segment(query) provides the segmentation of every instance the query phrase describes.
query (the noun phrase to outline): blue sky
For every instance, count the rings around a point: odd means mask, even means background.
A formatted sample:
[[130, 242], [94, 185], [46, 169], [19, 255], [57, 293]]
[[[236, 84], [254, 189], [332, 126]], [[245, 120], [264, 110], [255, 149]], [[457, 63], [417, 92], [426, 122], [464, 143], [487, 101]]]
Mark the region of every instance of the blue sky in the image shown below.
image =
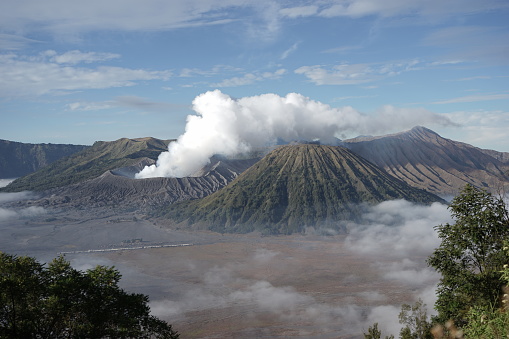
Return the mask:
[[91, 144], [95, 141], [151, 136], [159, 138], [175, 138], [184, 133], [187, 115], [194, 114], [191, 105], [196, 96], [217, 89], [235, 99], [272, 93], [282, 96], [294, 92], [335, 108], [349, 106], [367, 116], [376, 115], [387, 107], [412, 117], [406, 125], [389, 123], [383, 132], [393, 132], [419, 121], [418, 112], [431, 112], [446, 119], [449, 124], [427, 120], [425, 125], [445, 137], [470, 143], [478, 147], [509, 151], [509, 2], [505, 0], [325, 0], [321, 1], [215, 0], [92, 0], [84, 2], [61, 0], [5, 0], [0, 3], [0, 139], [28, 142]]

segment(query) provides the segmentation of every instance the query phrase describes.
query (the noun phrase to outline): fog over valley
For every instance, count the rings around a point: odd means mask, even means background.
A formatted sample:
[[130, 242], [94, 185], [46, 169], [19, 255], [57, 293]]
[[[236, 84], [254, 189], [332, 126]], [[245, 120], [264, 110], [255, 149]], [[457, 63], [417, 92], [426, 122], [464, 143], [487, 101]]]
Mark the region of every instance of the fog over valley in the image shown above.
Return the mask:
[[[121, 286], [129, 290], [149, 294], [152, 313], [166, 320], [188, 338], [219, 335], [223, 337], [296, 336], [313, 338], [358, 337], [375, 321], [383, 324], [382, 328], [398, 334], [397, 316], [402, 303], [412, 303], [420, 297], [430, 306], [434, 304], [434, 288], [438, 277], [423, 261], [439, 243], [432, 226], [451, 221], [445, 205], [437, 203], [425, 207], [400, 200], [386, 202], [367, 208], [359, 223], [347, 222], [348, 234], [323, 236], [310, 229], [304, 234], [274, 237], [262, 237], [257, 233], [245, 235], [221, 234], [203, 231], [172, 230], [138, 217], [135, 213], [119, 215], [107, 210], [95, 210], [94, 215], [82, 210], [51, 210], [39, 215], [18, 211], [6, 218], [0, 219], [0, 248], [6, 252], [34, 256], [46, 262], [62, 252], [160, 244], [191, 244], [193, 246], [128, 250], [65, 255], [77, 269], [86, 269], [98, 265], [115, 265], [123, 275]], [[3, 193], [2, 201], [20, 199], [25, 195]]]

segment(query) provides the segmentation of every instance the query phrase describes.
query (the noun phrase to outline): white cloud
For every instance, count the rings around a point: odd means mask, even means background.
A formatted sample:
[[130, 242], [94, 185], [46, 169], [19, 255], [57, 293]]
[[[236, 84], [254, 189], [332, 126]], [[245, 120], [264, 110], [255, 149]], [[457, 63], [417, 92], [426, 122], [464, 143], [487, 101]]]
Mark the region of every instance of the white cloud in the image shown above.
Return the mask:
[[500, 151], [509, 152], [509, 146], [507, 142], [507, 126], [509, 126], [509, 111], [504, 111], [496, 110], [492, 111], [486, 110], [481, 110], [477, 111], [457, 111], [446, 114], [455, 121], [462, 121], [461, 129], [449, 129], [445, 132], [454, 140], [463, 141], [478, 147], [494, 149]]
[[60, 55], [53, 51], [48, 51], [46, 52], [48, 56], [52, 56], [50, 60], [59, 64], [69, 64], [74, 65], [80, 63], [91, 63], [101, 61], [105, 61], [113, 59], [120, 58], [120, 55], [111, 53], [86, 52], [82, 52], [78, 50], [73, 50], [64, 53]]
[[433, 104], [441, 104], [460, 103], [473, 102], [484, 101], [501, 100], [505, 100], [509, 99], [509, 93], [499, 93], [501, 94], [496, 94], [476, 95], [472, 95], [460, 97], [439, 101], [433, 102]]
[[313, 5], [309, 5], [305, 6], [295, 7], [281, 9], [280, 12], [281, 15], [286, 17], [293, 18], [310, 16], [315, 15], [318, 11], [319, 6]]
[[433, 0], [428, 1], [412, 0], [389, 0], [381, 2], [376, 0], [331, 0], [310, 5], [308, 1], [293, 1], [291, 6], [281, 9], [281, 2], [276, 0], [258, 1], [232, 0], [174, 0], [170, 1], [148, 0], [141, 2], [133, 0], [92, 0], [85, 2], [71, 2], [63, 0], [48, 0], [43, 2], [34, 0], [0, 1], [0, 28], [5, 32], [18, 32], [45, 31], [61, 36], [70, 35], [99, 30], [140, 31], [168, 30], [178, 28], [203, 26], [239, 22], [239, 12], [249, 10], [251, 19], [246, 24], [262, 39], [278, 34], [280, 17], [297, 18], [315, 15], [327, 17], [342, 16], [356, 17], [371, 16], [389, 17], [405, 15], [428, 18], [442, 18], [454, 15], [480, 12], [508, 7], [507, 2], [502, 0], [451, 0], [447, 1]]
[[215, 154], [231, 155], [248, 151], [253, 147], [263, 147], [274, 143], [279, 139], [287, 141], [320, 139], [324, 142], [333, 141], [335, 137], [344, 138], [343, 134], [374, 134], [378, 132], [399, 130], [403, 127], [409, 129], [417, 125], [439, 124], [444, 125], [454, 125], [447, 117], [419, 108], [405, 109], [392, 106], [384, 106], [372, 116], [367, 116], [350, 107], [337, 108], [315, 101], [296, 93], [290, 93], [284, 97], [271, 94], [233, 99], [218, 90], [204, 93], [194, 99], [193, 105], [196, 115], [189, 115], [187, 119], [186, 132], [180, 136], [176, 142], [170, 144], [168, 152], [161, 153], [156, 164], [146, 168], [136, 176], [142, 178], [158, 176], [170, 176], [182, 177], [191, 175], [208, 163], [210, 157]]
[[507, 8], [508, 6], [506, 2], [502, 0], [491, 0], [483, 1], [469, 0], [465, 1], [459, 0], [442, 1], [438, 0], [423, 1], [419, 0], [388, 0], [384, 1], [370, 0], [332, 0], [316, 5], [299, 5], [282, 9], [280, 13], [284, 16], [292, 18], [315, 15], [326, 17], [338, 17], [343, 16], [355, 18], [369, 16], [376, 16], [386, 18], [402, 16], [408, 16], [430, 20], [443, 19], [461, 14], [483, 12], [499, 8]]
[[21, 191], [23, 192], [7, 193], [0, 193], [0, 203], [10, 202], [15, 201], [30, 199], [35, 198], [35, 194], [29, 191]]
[[434, 31], [427, 36], [422, 40], [422, 45], [442, 48], [446, 56], [450, 59], [469, 60], [475, 62], [486, 61], [497, 64], [506, 64], [509, 51], [509, 45], [503, 41], [509, 41], [509, 33], [505, 29], [494, 26], [451, 26], [449, 27], [441, 28]]
[[111, 104], [106, 102], [102, 103], [98, 102], [99, 103], [89, 102], [74, 102], [67, 105], [67, 109], [71, 111], [93, 111], [107, 109], [114, 107]]
[[17, 50], [21, 49], [30, 44], [37, 43], [40, 41], [30, 39], [17, 35], [0, 33], [0, 50]]
[[418, 70], [417, 66], [420, 62], [416, 60], [410, 60], [412, 61], [380, 64], [343, 64], [327, 67], [319, 65], [309, 66], [303, 66], [293, 71], [297, 74], [303, 74], [312, 82], [318, 85], [353, 85], [376, 81], [388, 77], [397, 75], [407, 71]]
[[7, 209], [1, 208], [0, 209], [0, 222], [3, 221], [16, 218], [18, 215], [15, 211]]
[[214, 75], [227, 73], [234, 72], [240, 72], [243, 70], [229, 65], [216, 65], [209, 70], [205, 70], [196, 68], [183, 68], [180, 72], [178, 76], [181, 77], [209, 77]]
[[297, 43], [299, 42], [295, 43], [288, 49], [284, 51], [280, 58], [280, 59], [284, 60], [284, 59], [288, 58], [288, 56], [295, 52], [297, 50], [299, 43]]
[[60, 0], [50, 0], [43, 2], [32, 0], [23, 0], [9, 3], [0, 2], [0, 27], [5, 30], [20, 31], [40, 30], [47, 31], [59, 35], [73, 34], [99, 30], [121, 30], [125, 31], [146, 30], [166, 30], [179, 28], [227, 23], [233, 21], [228, 10], [245, 5], [245, 1], [237, 0], [206, 0], [177, 0], [169, 1], [149, 0], [141, 2], [130, 0], [113, 0], [109, 1], [93, 0], [85, 2], [72, 2]]
[[280, 4], [276, 1], [254, 1], [249, 4], [254, 14], [250, 20], [246, 20], [245, 24], [247, 27], [247, 32], [253, 43], [268, 43], [273, 42], [276, 37], [278, 36], [281, 26], [279, 10]]
[[10, 220], [18, 218], [30, 218], [42, 215], [46, 213], [45, 209], [41, 207], [32, 206], [27, 208], [17, 210], [11, 209], [0, 208], [0, 222], [3, 221]]
[[361, 223], [350, 225], [350, 234], [347, 239], [347, 243], [353, 251], [370, 255], [378, 255], [400, 257], [405, 258], [411, 254], [428, 255], [439, 245], [439, 239], [433, 227], [444, 222], [452, 221], [446, 205], [435, 203], [430, 206], [422, 206], [413, 204], [404, 200], [385, 201], [369, 209], [365, 214]]
[[74, 67], [68, 64], [62, 64], [55, 62], [57, 58], [62, 62], [84, 62], [101, 61], [117, 56], [112, 54], [76, 53], [58, 55], [50, 51], [35, 57], [29, 57], [12, 54], [0, 55], [0, 62], [0, 97], [17, 97], [31, 95], [40, 95], [77, 90], [90, 89], [100, 89], [116, 87], [134, 86], [138, 81], [147, 80], [168, 80], [171, 75], [171, 71], [154, 71], [108, 66], [100, 66], [96, 68]]
[[[11, 182], [15, 180], [14, 178], [12, 179], [0, 179], [0, 188], [4, 187], [11, 183]], [[0, 201], [1, 203], [1, 199]]]
[[259, 81], [279, 79], [283, 75], [286, 73], [286, 69], [280, 69], [274, 72], [252, 73], [248, 73], [240, 77], [235, 77], [224, 80], [218, 83], [211, 84], [210, 87], [217, 87], [221, 88], [226, 87], [235, 87], [249, 85]]
[[67, 109], [71, 111], [91, 111], [102, 110], [121, 107], [132, 109], [145, 112], [167, 112], [175, 109], [176, 108], [182, 108], [183, 106], [165, 102], [160, 102], [152, 101], [146, 98], [132, 95], [127, 96], [120, 96], [108, 101], [100, 102], [74, 102], [66, 105]]
[[[255, 251], [250, 259], [242, 263], [230, 263], [201, 272], [201, 266], [191, 266], [193, 270], [200, 271], [201, 282], [193, 281], [193, 288], [174, 300], [158, 300], [150, 303], [152, 313], [157, 316], [174, 318], [198, 311], [224, 309], [232, 310], [239, 306], [243, 311], [243, 316], [256, 318], [260, 314], [277, 319], [280, 326], [290, 326], [297, 331], [311, 324], [322, 331], [312, 334], [332, 333], [337, 336], [357, 334], [361, 335], [376, 321], [385, 334], [398, 334], [401, 326], [397, 320], [401, 307], [391, 294], [382, 288], [377, 288], [383, 280], [393, 281], [405, 291], [414, 291], [414, 300], [421, 298], [427, 306], [428, 314], [434, 313], [432, 309], [435, 299], [435, 288], [438, 277], [437, 273], [427, 267], [424, 260], [440, 242], [432, 226], [451, 221], [447, 206], [439, 204], [428, 206], [417, 205], [402, 200], [390, 201], [368, 208], [362, 224], [355, 224], [346, 240], [347, 252], [353, 256], [366, 255], [369, 259], [376, 258], [372, 265], [378, 273], [372, 276], [373, 281], [364, 281], [369, 290], [351, 292], [340, 301], [322, 292], [318, 293], [310, 285], [303, 291], [291, 285], [282, 285], [272, 281], [270, 275], [262, 279], [248, 278], [242, 273], [246, 268], [264, 267], [269, 263], [276, 264], [280, 258], [280, 253], [262, 248]], [[307, 245], [295, 239], [292, 242], [292, 249]], [[339, 286], [352, 277], [343, 277], [335, 283]], [[347, 263], [340, 260], [336, 263], [338, 268]], [[341, 239], [337, 245], [343, 248], [344, 244]], [[329, 244], [334, 239], [326, 239]]]
[[377, 267], [384, 273], [383, 278], [404, 284], [409, 286], [418, 287], [425, 285], [428, 286], [433, 286], [438, 282], [440, 275], [432, 269], [428, 267], [421, 268], [422, 264], [406, 258], [399, 261], [395, 261], [388, 264], [384, 263], [377, 263]]

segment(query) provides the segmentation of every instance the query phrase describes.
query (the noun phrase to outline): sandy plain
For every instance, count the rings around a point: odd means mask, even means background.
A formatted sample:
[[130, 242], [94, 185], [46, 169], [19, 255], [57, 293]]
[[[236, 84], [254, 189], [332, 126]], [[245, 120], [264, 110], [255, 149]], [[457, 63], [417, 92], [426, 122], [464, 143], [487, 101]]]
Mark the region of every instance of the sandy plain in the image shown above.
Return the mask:
[[[183, 338], [279, 338], [290, 337], [313, 338], [363, 338], [362, 333], [376, 320], [392, 331], [397, 327], [397, 314], [402, 303], [412, 303], [418, 294], [428, 287], [429, 281], [416, 282], [392, 278], [387, 274], [390, 268], [401, 263], [402, 257], [393, 254], [383, 255], [385, 249], [379, 248], [376, 253], [359, 253], [353, 249], [347, 235], [321, 236], [313, 234], [271, 237], [263, 237], [259, 234], [237, 235], [224, 235], [203, 231], [172, 230], [134, 214], [118, 215], [109, 210], [81, 211], [48, 211], [37, 217], [23, 217], [0, 221], [0, 250], [9, 253], [34, 256], [45, 262], [63, 252], [76, 268], [87, 269], [99, 264], [117, 267], [123, 275], [121, 286], [129, 291], [147, 294], [150, 298], [152, 311], [155, 315], [171, 323]], [[410, 260], [417, 275], [425, 268], [425, 255], [417, 253], [409, 257], [407, 253], [404, 260]], [[138, 247], [188, 243], [186, 247], [142, 248]], [[104, 250], [104, 252], [74, 253], [70, 251]]]

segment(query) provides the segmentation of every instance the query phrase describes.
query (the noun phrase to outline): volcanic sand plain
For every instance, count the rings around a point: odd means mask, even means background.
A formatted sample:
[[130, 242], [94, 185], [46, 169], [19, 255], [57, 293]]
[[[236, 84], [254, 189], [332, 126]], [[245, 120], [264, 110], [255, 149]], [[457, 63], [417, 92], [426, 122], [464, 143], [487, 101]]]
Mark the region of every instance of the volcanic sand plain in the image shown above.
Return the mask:
[[[387, 278], [386, 269], [400, 260], [392, 255], [367, 255], [355, 252], [348, 244], [346, 235], [322, 236], [312, 234], [266, 237], [259, 234], [225, 235], [204, 231], [187, 231], [167, 228], [133, 214], [119, 215], [107, 210], [90, 211], [54, 211], [37, 218], [20, 218], [0, 222], [0, 250], [13, 254], [34, 256], [46, 262], [63, 252], [76, 268], [87, 269], [99, 264], [117, 267], [123, 275], [121, 286], [131, 292], [144, 293], [150, 296], [152, 312], [157, 316], [171, 323], [183, 338], [274, 338], [291, 337], [314, 338], [363, 338], [362, 333], [379, 318], [383, 328], [385, 319], [396, 324], [400, 304], [415, 302], [416, 294], [427, 287], [425, 282], [410, 285], [396, 279]], [[417, 255], [406, 259], [416, 263], [416, 270], [425, 267], [425, 257]], [[187, 245], [179, 247], [141, 248], [142, 246]], [[89, 250], [103, 250], [104, 252], [80, 252]]]

